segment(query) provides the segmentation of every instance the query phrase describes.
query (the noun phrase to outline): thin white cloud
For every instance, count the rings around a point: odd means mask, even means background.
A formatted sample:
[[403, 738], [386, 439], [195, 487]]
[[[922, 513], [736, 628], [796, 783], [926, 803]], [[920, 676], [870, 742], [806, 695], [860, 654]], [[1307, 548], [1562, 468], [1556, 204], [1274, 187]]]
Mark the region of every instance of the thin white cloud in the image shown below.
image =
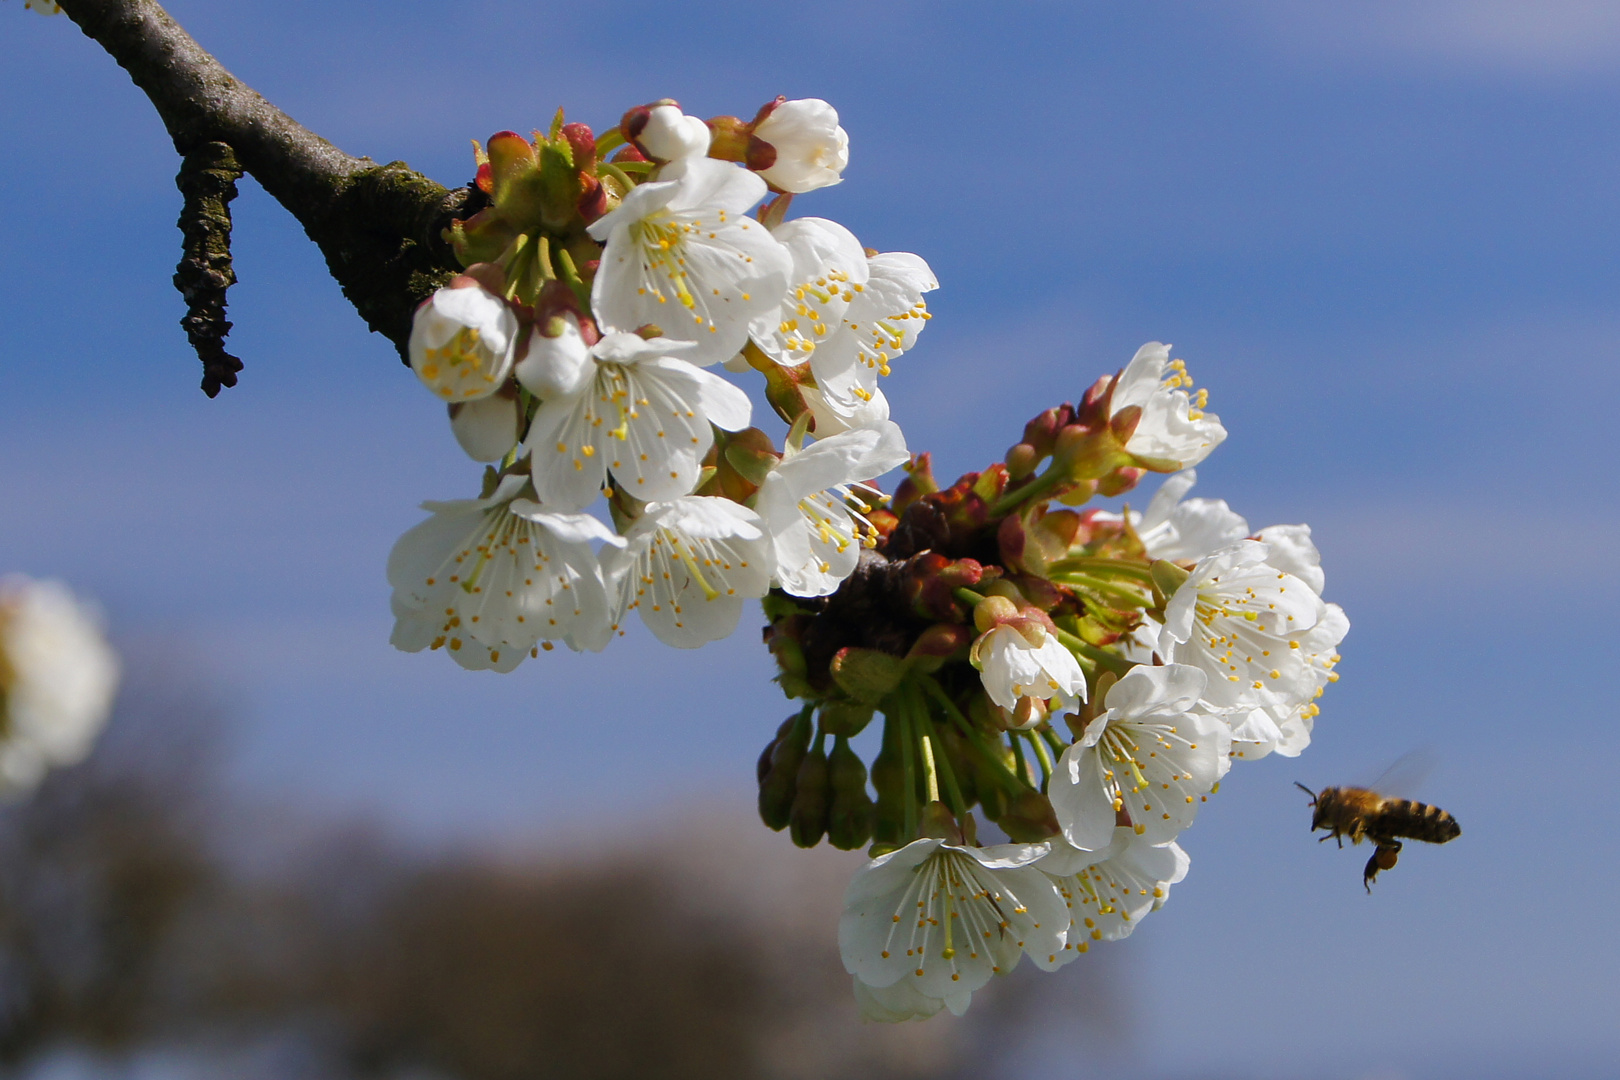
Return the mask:
[[1317, 0], [1256, 0], [1250, 12], [1284, 46], [1303, 53], [1353, 59], [1384, 58], [1443, 70], [1505, 72], [1548, 76], [1620, 73], [1620, 5], [1611, 0], [1358, 0], [1352, 3], [1322, 3]]

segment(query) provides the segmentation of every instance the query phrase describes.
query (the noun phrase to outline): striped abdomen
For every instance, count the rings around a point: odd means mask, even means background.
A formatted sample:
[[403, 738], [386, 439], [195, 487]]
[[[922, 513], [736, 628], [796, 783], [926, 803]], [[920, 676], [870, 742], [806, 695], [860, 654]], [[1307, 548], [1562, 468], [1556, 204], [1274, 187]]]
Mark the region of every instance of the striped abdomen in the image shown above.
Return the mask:
[[1436, 844], [1444, 843], [1460, 835], [1460, 826], [1449, 813], [1435, 806], [1405, 799], [1386, 799], [1373, 821], [1368, 823], [1367, 835], [1375, 837], [1403, 837]]

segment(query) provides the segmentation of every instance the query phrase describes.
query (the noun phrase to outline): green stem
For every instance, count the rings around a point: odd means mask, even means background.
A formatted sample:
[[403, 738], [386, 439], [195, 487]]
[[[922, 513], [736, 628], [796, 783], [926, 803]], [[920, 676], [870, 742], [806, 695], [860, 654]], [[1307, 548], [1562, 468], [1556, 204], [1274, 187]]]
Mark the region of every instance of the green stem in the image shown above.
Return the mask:
[[536, 259], [542, 282], [556, 279], [556, 275], [551, 258], [551, 242], [549, 236], [542, 233], [539, 237], [539, 246]]
[[1024, 486], [1004, 494], [989, 510], [989, 516], [993, 518], [1004, 517], [1038, 496], [1042, 496], [1067, 479], [1062, 470], [1054, 466], [1049, 468], [1043, 474]]
[[1023, 735], [1029, 740], [1042, 771], [1042, 781], [1041, 790], [1045, 791], [1054, 770], [1052, 759], [1044, 741], [1033, 732], [1024, 732]]
[[1000, 782], [1010, 791], [1016, 791], [1027, 786], [1008, 770], [998, 756], [992, 753], [985, 747], [979, 734], [960, 710], [933, 678], [924, 676], [918, 680], [925, 690], [939, 702], [948, 716], [956, 725], [970, 745]]
[[932, 803], [941, 801], [935, 754], [931, 734], [922, 723], [907, 695], [907, 709], [911, 714], [910, 721], [917, 738], [922, 760], [926, 802]]
[[1011, 734], [1008, 739], [1015, 762], [1015, 773], [1020, 778], [1022, 786], [1031, 787], [1036, 787], [1023, 754], [1021, 741], [1016, 734]]
[[1054, 631], [1064, 645], [1083, 659], [1089, 659], [1119, 675], [1123, 675], [1135, 665], [1121, 657], [1086, 642], [1068, 631], [1058, 628]]
[[953, 595], [959, 600], [973, 608], [985, 599], [985, 596], [964, 587], [960, 587], [952, 591]]
[[897, 700], [893, 717], [897, 723], [900, 736], [903, 777], [903, 804], [905, 839], [907, 844], [918, 836], [918, 809], [916, 797], [916, 749], [910, 721], [909, 711], [904, 706], [903, 700]]
[[590, 287], [584, 283], [568, 251], [564, 248], [559, 248], [556, 253], [556, 261], [560, 268], [560, 276], [569, 286], [585, 310], [590, 310]]
[[626, 143], [622, 132], [619, 128], [615, 127], [601, 133], [596, 137], [595, 144], [599, 166], [604, 163], [605, 156]]
[[1071, 556], [1052, 563], [1047, 569], [1052, 573], [1065, 573], [1073, 571], [1090, 571], [1109, 576], [1138, 580], [1148, 584], [1152, 584], [1152, 575], [1148, 566], [1140, 563], [1093, 556]]
[[1048, 577], [1052, 581], [1069, 586], [1086, 589], [1106, 597], [1121, 601], [1131, 608], [1138, 608], [1151, 605], [1152, 601], [1151, 597], [1105, 580], [1085, 574], [1052, 572]]
[[616, 164], [606, 161], [599, 161], [598, 166], [598, 175], [605, 171], [622, 185], [626, 194], [636, 186], [635, 182]]
[[952, 810], [960, 823], [964, 822], [968, 809], [948, 755], [944, 751], [943, 743], [933, 718], [929, 713], [927, 701], [921, 689], [914, 686], [911, 691], [914, 713], [928, 733], [930, 742], [939, 745], [939, 751], [935, 756], [941, 779]]

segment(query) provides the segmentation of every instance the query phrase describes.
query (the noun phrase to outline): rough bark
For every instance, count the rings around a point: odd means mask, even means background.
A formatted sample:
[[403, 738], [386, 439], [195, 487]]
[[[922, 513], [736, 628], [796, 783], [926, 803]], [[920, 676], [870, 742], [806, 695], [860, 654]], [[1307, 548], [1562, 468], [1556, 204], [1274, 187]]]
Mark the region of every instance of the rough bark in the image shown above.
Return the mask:
[[[414, 307], [455, 272], [458, 263], [440, 234], [452, 218], [470, 214], [468, 188], [447, 189], [397, 162], [380, 166], [368, 158], [351, 156], [293, 120], [231, 74], [180, 27], [155, 0], [61, 0], [61, 9], [120, 64], [154, 105], [179, 153], [188, 158], [214, 142], [228, 147], [243, 170], [294, 215], [326, 257], [328, 269], [371, 329], [389, 338], [404, 357]], [[227, 214], [223, 233], [215, 236], [210, 257], [229, 259]]]

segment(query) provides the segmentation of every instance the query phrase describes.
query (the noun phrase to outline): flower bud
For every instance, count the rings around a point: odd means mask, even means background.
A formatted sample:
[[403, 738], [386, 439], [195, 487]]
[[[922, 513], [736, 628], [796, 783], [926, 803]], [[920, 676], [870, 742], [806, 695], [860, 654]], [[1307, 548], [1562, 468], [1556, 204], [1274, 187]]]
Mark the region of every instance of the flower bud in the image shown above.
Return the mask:
[[826, 831], [830, 805], [829, 764], [827, 755], [818, 738], [816, 745], [804, 756], [796, 775], [795, 791], [789, 815], [790, 836], [794, 844], [802, 848], [809, 848], [817, 845]]
[[906, 791], [904, 780], [904, 768], [900, 750], [890, 739], [890, 729], [894, 725], [885, 725], [885, 745], [873, 762], [871, 772], [872, 787], [877, 794], [873, 822], [873, 838], [875, 843], [888, 844], [897, 846], [913, 839], [904, 833]]
[[1035, 447], [1027, 443], [1020, 443], [1010, 448], [1006, 455], [1006, 464], [1009, 476], [1014, 480], [1020, 480], [1032, 474], [1041, 460], [1041, 456]]
[[973, 638], [972, 631], [965, 625], [953, 623], [936, 623], [925, 630], [916, 640], [908, 651], [907, 657], [916, 667], [918, 661], [943, 660], [970, 646]]
[[1060, 829], [1054, 810], [1047, 796], [1037, 791], [1028, 790], [1010, 799], [1007, 811], [995, 821], [1014, 842], [1038, 842], [1049, 838], [1059, 833]]
[[829, 757], [829, 780], [832, 794], [827, 827], [828, 840], [834, 847], [844, 850], [853, 850], [866, 843], [873, 834], [874, 804], [866, 789], [867, 771], [859, 756], [850, 748], [846, 739], [839, 737]]
[[[1046, 410], [1027, 423], [1021, 445], [1027, 445], [1035, 452], [1037, 461], [1051, 455], [1058, 434], [1074, 420], [1074, 412], [1071, 405], [1065, 403]], [[1009, 456], [1008, 465], [1012, 464]]]
[[575, 122], [562, 125], [560, 133], [570, 147], [574, 168], [582, 172], [593, 172], [596, 164], [596, 141], [592, 130], [587, 124]]
[[793, 717], [794, 725], [787, 735], [778, 739], [766, 774], [759, 784], [758, 808], [762, 820], [771, 830], [780, 831], [788, 825], [795, 798], [799, 770], [808, 752], [812, 729], [808, 713]]
[[798, 720], [797, 713], [783, 721], [772, 740], [765, 747], [756, 764], [756, 782], [762, 784], [769, 773], [776, 748], [792, 731]]
[[780, 98], [764, 107], [753, 123], [753, 136], [774, 150], [774, 162], [757, 172], [779, 191], [802, 193], [839, 183], [848, 161], [848, 135], [838, 123], [838, 114], [831, 105], [821, 99], [798, 99], [790, 101]]
[[[837, 699], [823, 702], [819, 715], [822, 730], [841, 739], [858, 735], [870, 723], [875, 711], [873, 706]], [[865, 775], [863, 766], [863, 781]]]
[[412, 367], [424, 384], [446, 401], [470, 401], [493, 394], [506, 379], [511, 370], [516, 349], [518, 320], [508, 303], [465, 274], [437, 291], [416, 310], [408, 350]]
[[1020, 614], [1018, 606], [1010, 599], [1004, 596], [992, 595], [976, 605], [973, 612], [974, 625], [982, 634], [999, 625], [1017, 620]]
[[494, 462], [499, 460], [517, 444], [520, 419], [515, 391], [508, 380], [497, 393], [472, 401], [449, 403], [448, 408], [452, 431], [460, 447], [475, 461]]
[[621, 128], [627, 140], [652, 159], [668, 162], [707, 154], [710, 142], [710, 129], [703, 120], [683, 113], [675, 102], [667, 100], [629, 110], [621, 122]]

